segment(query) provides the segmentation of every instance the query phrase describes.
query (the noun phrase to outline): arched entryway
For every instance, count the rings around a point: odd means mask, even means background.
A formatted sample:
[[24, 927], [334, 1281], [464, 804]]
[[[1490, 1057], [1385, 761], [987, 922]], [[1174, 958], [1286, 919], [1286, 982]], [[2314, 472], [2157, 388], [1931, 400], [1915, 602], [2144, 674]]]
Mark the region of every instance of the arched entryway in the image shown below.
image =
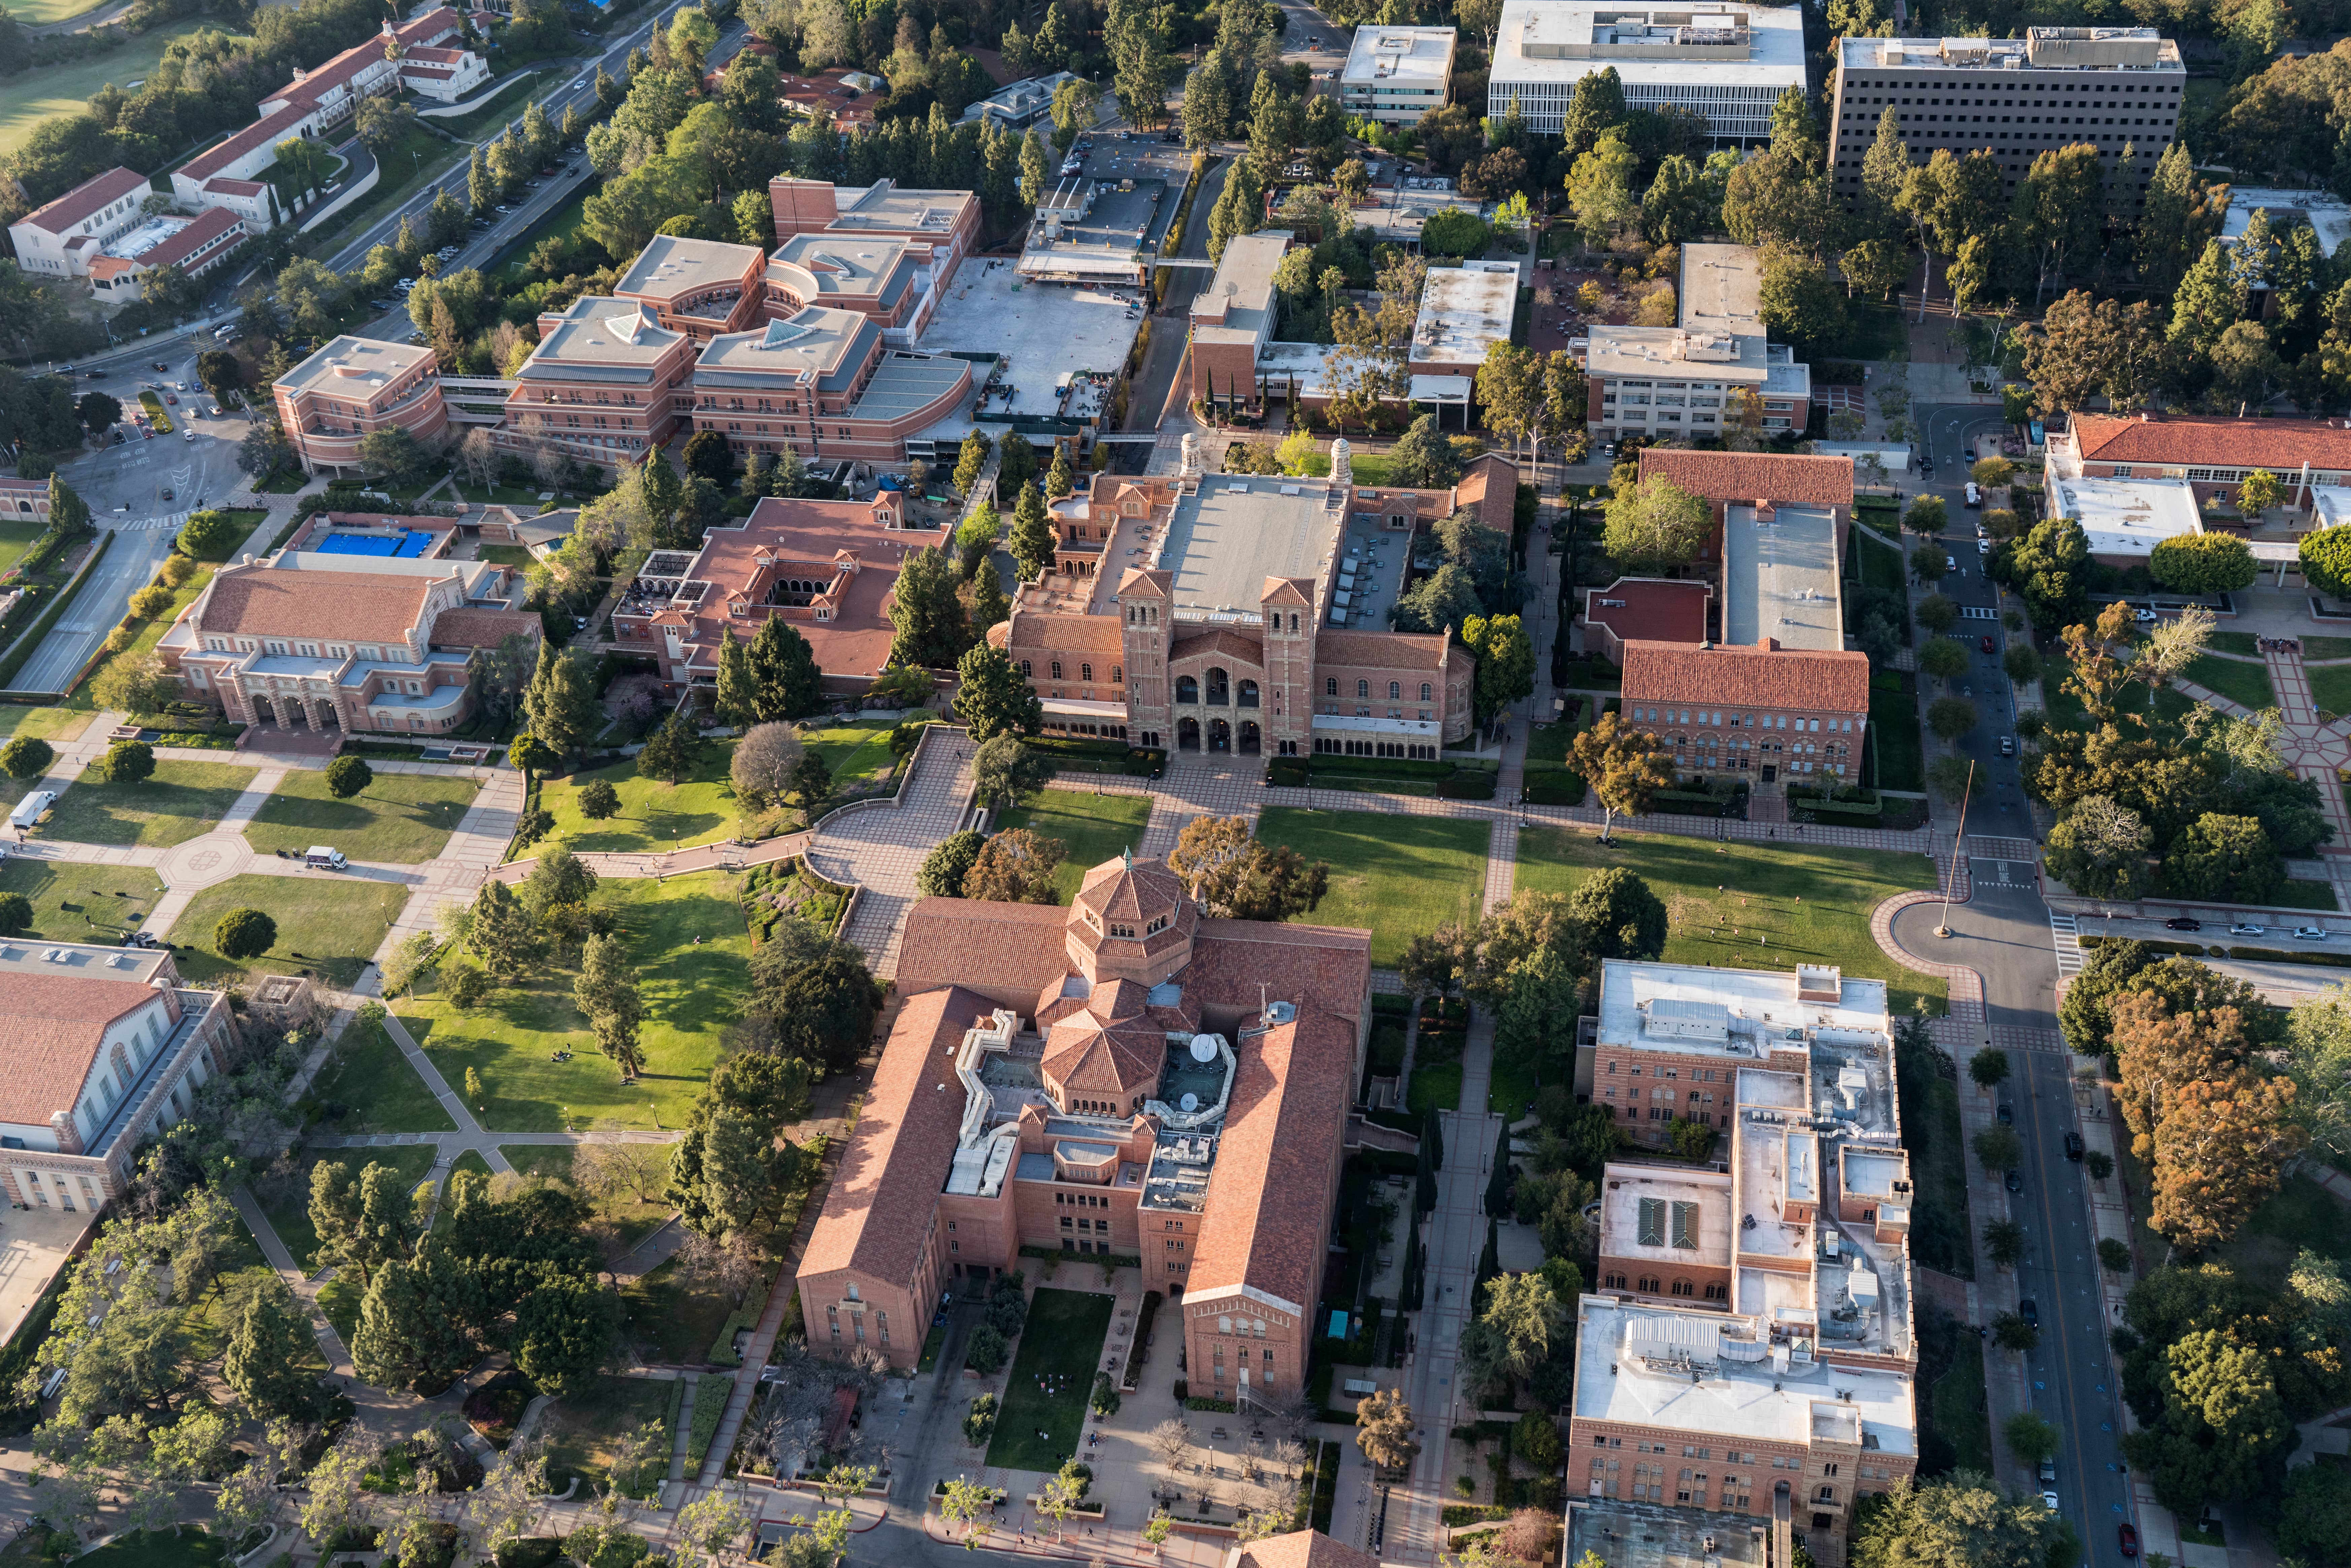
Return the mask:
[[1208, 734], [1209, 750], [1213, 752], [1229, 752], [1232, 745], [1231, 727], [1229, 722], [1220, 717], [1210, 720]]
[[1257, 722], [1244, 720], [1240, 727], [1239, 753], [1245, 755], [1256, 755], [1259, 753], [1261, 745], [1261, 736], [1260, 727]]
[[1256, 708], [1260, 706], [1260, 690], [1257, 681], [1243, 678], [1238, 685], [1238, 706], [1245, 708]]
[[290, 730], [308, 727], [303, 705], [298, 700], [288, 700], [280, 714], [280, 720], [284, 727]]
[[1178, 720], [1176, 729], [1178, 749], [1200, 750], [1201, 739], [1199, 720], [1186, 716]]
[[273, 724], [277, 722], [277, 716], [272, 699], [264, 695], [254, 695], [248, 696], [254, 716], [254, 722], [261, 724]]
[[1176, 702], [1186, 705], [1197, 705], [1199, 701], [1199, 687], [1197, 680], [1190, 675], [1182, 675], [1177, 677], [1176, 684]]

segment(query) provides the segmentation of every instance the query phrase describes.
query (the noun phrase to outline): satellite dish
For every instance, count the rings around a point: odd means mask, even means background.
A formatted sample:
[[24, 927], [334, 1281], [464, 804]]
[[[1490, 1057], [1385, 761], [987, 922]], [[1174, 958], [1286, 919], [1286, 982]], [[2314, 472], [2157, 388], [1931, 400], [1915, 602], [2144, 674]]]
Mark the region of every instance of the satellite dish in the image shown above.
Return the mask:
[[1195, 1034], [1189, 1043], [1189, 1053], [1196, 1062], [1204, 1064], [1213, 1061], [1217, 1054], [1215, 1043], [1210, 1036], [1203, 1034]]
[[1199, 1106], [1199, 1101], [1196, 1092], [1186, 1092], [1181, 1097], [1179, 1103], [1180, 1110], [1187, 1113], [1196, 1112]]

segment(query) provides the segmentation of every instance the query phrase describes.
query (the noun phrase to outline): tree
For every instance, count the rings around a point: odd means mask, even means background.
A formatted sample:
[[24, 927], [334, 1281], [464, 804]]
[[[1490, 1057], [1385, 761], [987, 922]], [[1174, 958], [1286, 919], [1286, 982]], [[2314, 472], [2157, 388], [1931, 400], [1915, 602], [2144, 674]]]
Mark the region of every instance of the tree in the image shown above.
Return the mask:
[[[90, 680], [89, 695], [101, 707], [133, 714], [152, 714], [180, 691], [178, 680], [165, 670], [161, 656], [153, 652], [136, 655], [125, 652], [108, 661]], [[92, 769], [93, 777], [105, 778], [103, 761]]]
[[1920, 600], [1912, 611], [1913, 619], [1917, 627], [1934, 636], [1939, 636], [1949, 632], [1959, 619], [1959, 605], [1944, 593], [1934, 592]]
[[1040, 492], [1033, 483], [1023, 482], [1016, 500], [1009, 545], [1020, 578], [1024, 581], [1039, 577], [1053, 563], [1058, 541]]
[[45, 775], [55, 759], [55, 752], [47, 742], [37, 737], [19, 736], [0, 747], [0, 770], [5, 770], [10, 778], [21, 780], [37, 779]]
[[0, 894], [0, 935], [16, 935], [27, 930], [33, 923], [33, 910], [29, 900], [22, 894], [11, 892]]
[[730, 761], [730, 780], [739, 799], [750, 803], [764, 804], [778, 800], [789, 790], [793, 776], [806, 751], [798, 729], [785, 722], [769, 722], [754, 725], [738, 740]]
[[2001, 1175], [2015, 1169], [2022, 1163], [2022, 1143], [2013, 1128], [2003, 1124], [1995, 1124], [1979, 1131], [1970, 1141], [1970, 1146], [1980, 1164], [1988, 1171]]
[[1660, 474], [1641, 480], [1606, 503], [1604, 549], [1618, 564], [1633, 573], [1651, 573], [1688, 563], [1706, 544], [1715, 525], [1708, 502]]
[[580, 654], [558, 650], [550, 642], [541, 642], [538, 662], [522, 703], [532, 734], [557, 757], [573, 755], [601, 729], [604, 723], [589, 660]]
[[372, 770], [363, 759], [354, 755], [336, 758], [324, 770], [324, 779], [331, 794], [338, 800], [347, 800], [364, 791], [372, 781]]
[[2029, 1354], [2038, 1346], [2039, 1333], [2036, 1327], [2028, 1323], [2017, 1313], [2003, 1312], [1995, 1315], [1991, 1325], [1992, 1343], [1999, 1348], [2018, 1354]]
[[1358, 1447], [1374, 1467], [1393, 1470], [1408, 1469], [1420, 1452], [1420, 1444], [1414, 1438], [1415, 1418], [1399, 1388], [1379, 1390], [1359, 1401], [1356, 1424]]
[[2153, 1169], [2149, 1224], [2181, 1246], [2198, 1249], [2227, 1241], [2256, 1207], [2277, 1189], [2283, 1161], [2303, 1145], [2304, 1135], [2291, 1113], [2296, 1086], [2291, 1077], [2265, 1075], [2253, 1058], [2242, 1010], [2226, 1005], [2209, 1011], [2177, 1010], [2160, 995], [2135, 991], [2112, 1001], [2112, 1043], [2118, 1063], [2124, 1120], [2132, 1135], [2134, 1153]]
[[1328, 867], [1320, 862], [1309, 862], [1290, 846], [1270, 847], [1253, 835], [1247, 817], [1218, 818], [1203, 815], [1187, 821], [1167, 860], [1169, 869], [1185, 880], [1194, 896], [1213, 917], [1279, 922], [1312, 911], [1328, 890]]
[[491, 878], [481, 884], [472, 906], [472, 919], [465, 942], [492, 977], [503, 982], [519, 977], [538, 956], [542, 947], [540, 935], [517, 894], [505, 883]]
[[982, 901], [1053, 904], [1060, 903], [1053, 873], [1066, 855], [1066, 845], [1060, 840], [1048, 838], [1024, 828], [1002, 831], [987, 838], [964, 878], [964, 897]]
[[573, 853], [560, 841], [550, 844], [536, 858], [518, 892], [521, 904], [532, 920], [545, 922], [550, 911], [562, 906], [586, 904], [599, 883], [598, 874]]
[[1821, 264], [1811, 256], [1781, 246], [1767, 249], [1759, 294], [1759, 314], [1771, 334], [1794, 345], [1799, 353], [1816, 354], [1838, 340], [1844, 327], [1845, 296]]
[[2133, 1266], [2133, 1257], [2128, 1244], [2114, 1238], [2103, 1238], [2096, 1249], [2102, 1267], [2113, 1273], [2127, 1273]]
[[1462, 621], [1462, 643], [1477, 659], [1473, 706], [1479, 726], [1489, 725], [1511, 704], [1532, 694], [1535, 655], [1532, 643], [1520, 617], [1514, 615], [1472, 616]]
[[601, 1050], [619, 1062], [624, 1080], [635, 1077], [642, 1064], [637, 1051], [636, 1030], [646, 1012], [624, 944], [618, 936], [591, 935], [583, 946], [580, 969], [574, 982], [573, 999], [580, 1013], [589, 1019]]
[[1397, 438], [1389, 454], [1394, 482], [1416, 488], [1439, 489], [1451, 485], [1460, 473], [1447, 439], [1437, 430], [1434, 415], [1421, 415]]
[[[2235, 591], [2252, 586], [2259, 573], [2247, 543], [2236, 535], [2217, 532], [2178, 536], [2158, 542], [2151, 553], [2148, 568], [2158, 583], [2182, 593], [2199, 594]], [[2241, 506], [2243, 491], [2252, 486], [2250, 478], [2241, 487]]]
[[2002, 656], [2002, 668], [2011, 682], [2019, 685], [2026, 685], [2039, 679], [2042, 673], [2042, 664], [2039, 656], [2029, 643], [2020, 642], [2008, 647]]
[[889, 604], [893, 633], [889, 663], [939, 668], [953, 666], [972, 644], [952, 565], [945, 550], [919, 548], [905, 556]]
[[141, 783], [152, 775], [155, 766], [152, 746], [146, 743], [131, 740], [114, 742], [89, 769], [99, 780], [119, 785]]
[[1589, 956], [1594, 961], [1611, 959], [1654, 960], [1661, 956], [1669, 931], [1667, 907], [1641, 877], [1625, 867], [1609, 867], [1595, 873], [1578, 887], [1568, 902], [1572, 912], [1586, 934]]
[[247, 907], [230, 910], [218, 920], [214, 932], [214, 948], [221, 956], [234, 963], [257, 957], [268, 952], [277, 943], [277, 934], [274, 920], [263, 911]]
[[2028, 1249], [2028, 1238], [2022, 1224], [2012, 1219], [1997, 1219], [1986, 1222], [1982, 1233], [1987, 1256], [1997, 1268], [2012, 1270], [2023, 1260]]
[[119, 401], [103, 392], [93, 392], [85, 393], [77, 401], [76, 411], [81, 423], [95, 436], [101, 435], [121, 419], [121, 408]]
[[1613, 131], [1602, 133], [1589, 149], [1575, 157], [1565, 182], [1571, 208], [1586, 246], [1595, 249], [1602, 248], [1641, 211], [1630, 183], [1640, 162], [1618, 131]]
[[223, 560], [243, 538], [247, 530], [245, 524], [225, 511], [209, 510], [194, 513], [180, 529], [175, 548], [179, 552], [199, 560]]
[[2149, 879], [2147, 857], [2153, 835], [2138, 814], [2107, 797], [2093, 795], [2076, 800], [2065, 819], [2053, 827], [2047, 841], [2046, 866], [2050, 874], [2082, 895], [2132, 902], [2144, 895]]
[[2283, 861], [2258, 819], [2207, 812], [2174, 841], [2163, 860], [2165, 883], [2175, 894], [2220, 902], [2258, 904], [2273, 901], [2285, 880]]
[[1953, 743], [1974, 729], [1979, 719], [1974, 703], [1963, 697], [1947, 696], [1938, 699], [1929, 706], [1927, 716], [1928, 729], [1947, 743]]
[[660, 727], [646, 740], [637, 758], [638, 773], [645, 777], [662, 779], [674, 787], [693, 771], [704, 744], [697, 726], [684, 707], [673, 711]]
[[950, 834], [929, 852], [917, 874], [917, 891], [925, 896], [963, 897], [966, 877], [986, 842], [985, 836], [968, 830]]
[[252, 1413], [266, 1416], [302, 1416], [314, 1409], [319, 1391], [316, 1379], [302, 1368], [315, 1343], [308, 1326], [296, 1312], [289, 1288], [273, 1275], [251, 1292], [224, 1354], [222, 1378]]
[[1604, 807], [1603, 843], [1608, 842], [1614, 814], [1640, 815], [1646, 812], [1653, 791], [1671, 786], [1674, 775], [1671, 762], [1655, 734], [1625, 726], [1621, 713], [1604, 714], [1593, 727], [1576, 735], [1570, 743], [1569, 761], [1589, 784]]
[[958, 686], [951, 706], [956, 717], [964, 723], [972, 740], [981, 743], [1003, 734], [1037, 735], [1042, 728], [1042, 703], [1024, 675], [1004, 651], [986, 643], [973, 646], [957, 664]]
[[1991, 1090], [2006, 1081], [2011, 1072], [2011, 1064], [2006, 1051], [1994, 1047], [1987, 1046], [1976, 1051], [1970, 1059], [1970, 1076], [1980, 1088]]
[[1918, 650], [1917, 664], [1921, 672], [1947, 683], [1956, 680], [1971, 667], [1967, 645], [1949, 638], [1936, 638]]
[[1056, 771], [1048, 757], [1023, 745], [1015, 735], [999, 734], [981, 743], [974, 754], [972, 766], [975, 794], [980, 802], [999, 812], [1014, 806], [1049, 783]]

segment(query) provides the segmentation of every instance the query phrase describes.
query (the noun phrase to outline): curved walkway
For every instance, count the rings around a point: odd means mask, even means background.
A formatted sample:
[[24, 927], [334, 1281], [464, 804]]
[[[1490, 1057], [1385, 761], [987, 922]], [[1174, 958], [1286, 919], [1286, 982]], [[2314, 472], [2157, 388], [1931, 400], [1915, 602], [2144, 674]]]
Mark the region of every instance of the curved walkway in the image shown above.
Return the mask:
[[1937, 855], [1938, 889], [1906, 892], [1883, 900], [1871, 913], [1871, 935], [1882, 952], [1896, 962], [1908, 968], [1945, 978], [1949, 985], [1949, 1018], [1953, 1022], [1971, 1027], [1980, 1026], [1985, 1018], [1984, 986], [1981, 975], [1972, 967], [1924, 958], [1900, 945], [1892, 932], [1896, 916], [1907, 909], [1924, 904], [1942, 902], [1946, 895], [1940, 887], [1948, 883], [1951, 903], [1963, 904], [1970, 899], [1971, 885], [1967, 859], [1959, 857], [1955, 867], [1949, 852]]

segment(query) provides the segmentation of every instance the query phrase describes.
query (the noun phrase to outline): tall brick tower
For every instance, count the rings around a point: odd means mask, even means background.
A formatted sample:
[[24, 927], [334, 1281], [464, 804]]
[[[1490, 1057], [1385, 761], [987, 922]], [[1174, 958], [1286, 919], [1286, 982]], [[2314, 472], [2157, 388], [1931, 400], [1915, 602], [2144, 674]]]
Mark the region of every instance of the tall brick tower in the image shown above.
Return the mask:
[[1269, 688], [1265, 695], [1263, 751], [1269, 755], [1300, 755], [1311, 753], [1311, 683], [1313, 674], [1315, 635], [1312, 580], [1301, 578], [1267, 577], [1259, 601], [1264, 622], [1263, 656]]
[[1168, 655], [1173, 638], [1170, 572], [1138, 568], [1128, 571], [1120, 583], [1118, 599], [1123, 622], [1123, 643], [1126, 680], [1127, 724], [1129, 744], [1165, 747], [1173, 745], [1171, 698], [1167, 676]]

